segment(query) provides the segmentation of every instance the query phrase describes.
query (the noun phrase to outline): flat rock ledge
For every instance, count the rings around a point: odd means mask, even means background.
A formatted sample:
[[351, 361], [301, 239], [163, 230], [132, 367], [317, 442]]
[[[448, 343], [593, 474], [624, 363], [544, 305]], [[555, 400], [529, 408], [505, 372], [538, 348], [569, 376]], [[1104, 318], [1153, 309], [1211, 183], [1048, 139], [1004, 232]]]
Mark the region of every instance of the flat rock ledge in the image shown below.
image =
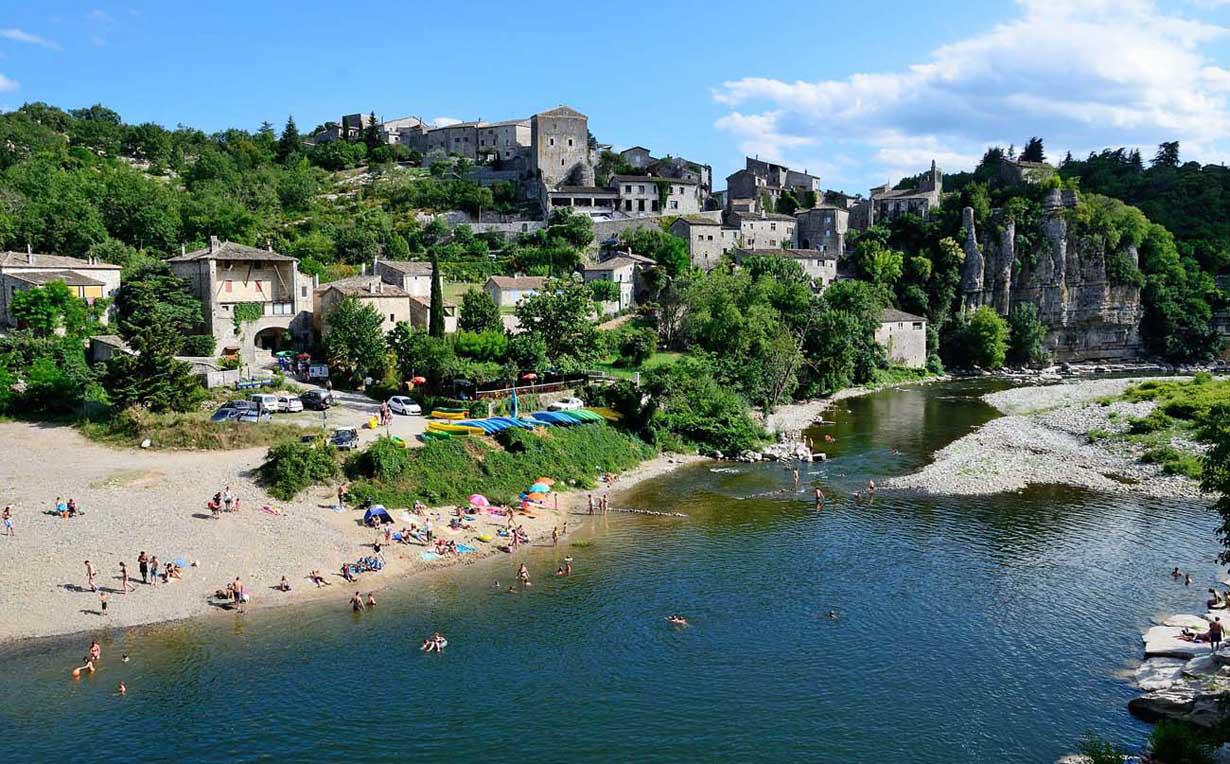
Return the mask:
[[1204, 632], [1213, 617], [1223, 617], [1224, 611], [1216, 611], [1203, 615], [1173, 615], [1163, 619], [1163, 624], [1149, 628], [1142, 636], [1146, 659], [1135, 671], [1133, 681], [1143, 694], [1129, 702], [1128, 707], [1132, 714], [1147, 722], [1155, 722], [1165, 719], [1183, 720], [1205, 727], [1211, 727], [1221, 721], [1220, 700], [1230, 693], [1230, 647], [1224, 647], [1214, 655], [1207, 642], [1189, 642], [1178, 638], [1184, 628], [1197, 632]]

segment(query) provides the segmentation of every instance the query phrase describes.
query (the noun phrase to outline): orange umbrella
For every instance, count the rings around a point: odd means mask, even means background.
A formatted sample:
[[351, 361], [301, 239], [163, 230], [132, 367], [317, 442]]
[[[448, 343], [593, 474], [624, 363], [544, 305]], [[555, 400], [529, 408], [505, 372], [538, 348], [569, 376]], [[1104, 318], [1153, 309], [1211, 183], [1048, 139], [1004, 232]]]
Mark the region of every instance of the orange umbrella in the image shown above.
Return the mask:
[[544, 484], [550, 486], [554, 485], [556, 481], [550, 478], [546, 477], [540, 477], [533, 482]]
[[527, 499], [540, 502], [546, 499], [546, 495], [539, 493], [531, 493], [527, 495]]

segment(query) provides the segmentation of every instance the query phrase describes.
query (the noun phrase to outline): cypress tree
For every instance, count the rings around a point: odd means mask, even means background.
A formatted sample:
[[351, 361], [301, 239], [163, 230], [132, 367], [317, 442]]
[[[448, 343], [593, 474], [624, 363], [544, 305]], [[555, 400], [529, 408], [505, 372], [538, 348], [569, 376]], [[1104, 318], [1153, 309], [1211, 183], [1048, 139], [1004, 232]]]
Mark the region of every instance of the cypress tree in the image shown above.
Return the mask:
[[432, 279], [430, 297], [429, 330], [430, 337], [443, 338], [445, 331], [444, 308], [443, 303], [442, 282], [436, 254], [433, 252], [431, 256], [432, 272]]

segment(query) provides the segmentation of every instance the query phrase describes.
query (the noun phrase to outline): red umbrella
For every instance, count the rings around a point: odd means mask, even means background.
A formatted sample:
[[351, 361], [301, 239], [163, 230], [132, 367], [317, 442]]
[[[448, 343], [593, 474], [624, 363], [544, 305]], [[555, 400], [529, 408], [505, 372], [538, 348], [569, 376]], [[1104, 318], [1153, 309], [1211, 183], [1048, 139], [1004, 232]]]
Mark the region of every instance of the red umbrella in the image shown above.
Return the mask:
[[537, 373], [529, 372], [522, 375], [521, 380], [536, 380], [538, 377]]
[[427, 381], [425, 377], [420, 376], [416, 376], [410, 379], [411, 384], [420, 385], [425, 384]]

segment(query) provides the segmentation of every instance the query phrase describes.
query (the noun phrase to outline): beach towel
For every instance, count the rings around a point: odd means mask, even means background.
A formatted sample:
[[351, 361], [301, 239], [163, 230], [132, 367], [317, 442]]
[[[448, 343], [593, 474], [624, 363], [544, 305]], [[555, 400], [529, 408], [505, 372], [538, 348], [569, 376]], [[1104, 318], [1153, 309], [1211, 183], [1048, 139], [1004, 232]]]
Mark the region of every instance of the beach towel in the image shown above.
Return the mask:
[[420, 554], [421, 558], [426, 561], [432, 561], [441, 559], [441, 555], [434, 552], [426, 551], [421, 551]]
[[471, 553], [477, 550], [475, 547], [462, 544], [456, 545], [456, 549], [459, 554]]

